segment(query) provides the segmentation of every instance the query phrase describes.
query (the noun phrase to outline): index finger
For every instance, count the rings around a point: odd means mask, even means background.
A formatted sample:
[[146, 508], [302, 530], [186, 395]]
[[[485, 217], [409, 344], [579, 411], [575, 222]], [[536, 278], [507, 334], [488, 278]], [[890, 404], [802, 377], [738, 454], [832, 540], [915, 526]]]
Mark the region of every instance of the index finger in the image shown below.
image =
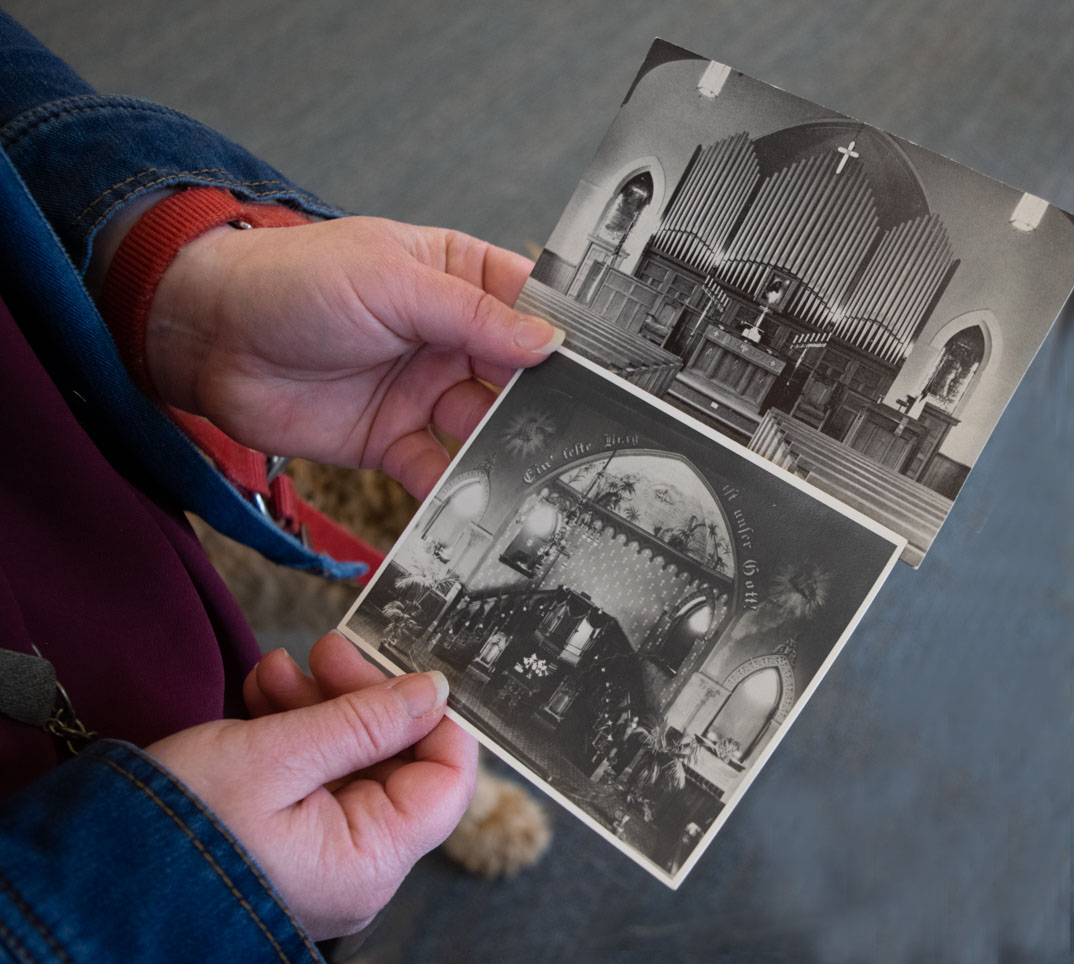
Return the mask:
[[483, 289], [508, 306], [513, 306], [525, 282], [534, 269], [534, 262], [524, 256], [462, 233], [448, 230], [443, 235], [445, 272]]
[[411, 342], [424, 342], [440, 348], [456, 349], [480, 361], [513, 369], [532, 366], [556, 349], [564, 340], [565, 332], [544, 319], [516, 311], [480, 285], [413, 259], [408, 266], [400, 266], [409, 278], [397, 270], [391, 298], [371, 306], [382, 322], [399, 337]]
[[386, 674], [374, 664], [366, 659], [358, 648], [337, 631], [333, 631], [320, 638], [309, 654], [310, 671], [325, 697], [330, 699], [386, 680]]

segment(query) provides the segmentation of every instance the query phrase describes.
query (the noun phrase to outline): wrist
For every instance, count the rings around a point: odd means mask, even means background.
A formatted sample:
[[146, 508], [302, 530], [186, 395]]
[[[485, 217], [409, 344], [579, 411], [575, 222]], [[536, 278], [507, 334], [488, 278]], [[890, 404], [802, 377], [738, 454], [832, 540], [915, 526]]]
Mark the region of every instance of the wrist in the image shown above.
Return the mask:
[[246, 241], [234, 227], [225, 224], [211, 228], [182, 246], [157, 283], [146, 314], [142, 344], [142, 370], [152, 393], [167, 404], [194, 414], [202, 414], [198, 399], [198, 375], [207, 369], [206, 362], [227, 326], [219, 316], [223, 309], [220, 284], [235, 283], [235, 273], [227, 268], [235, 259], [230, 244]]
[[105, 273], [98, 302], [131, 377], [143, 390], [179, 407], [191, 407], [194, 375], [198, 370], [218, 322], [212, 292], [218, 265], [214, 257], [222, 238], [239, 233], [232, 226], [280, 227], [307, 223], [305, 216], [279, 205], [242, 204], [227, 191], [213, 188], [194, 188], [167, 196], [148, 207], [119, 241]]
[[165, 199], [177, 193], [177, 189], [158, 189], [142, 194], [125, 204], [106, 224], [99, 232], [94, 240], [91, 258], [86, 270], [85, 281], [86, 286], [95, 300], [99, 298], [102, 286], [114, 256], [133, 226], [153, 207]]

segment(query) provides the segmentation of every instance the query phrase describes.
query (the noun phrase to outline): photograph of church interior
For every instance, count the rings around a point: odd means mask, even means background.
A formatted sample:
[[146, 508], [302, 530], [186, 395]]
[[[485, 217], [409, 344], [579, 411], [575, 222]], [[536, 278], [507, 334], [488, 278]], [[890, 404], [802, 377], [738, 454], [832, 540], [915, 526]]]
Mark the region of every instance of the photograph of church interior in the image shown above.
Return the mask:
[[451, 681], [452, 708], [538, 779], [587, 815], [652, 871], [669, 882], [695, 850], [779, 733], [902, 545], [805, 492], [766, 466], [659, 409], [592, 366], [559, 353], [519, 378], [415, 520], [341, 628], [397, 671], [441, 669]]
[[905, 561], [918, 566], [997, 420], [1074, 284], [1074, 224], [1069, 214], [925, 149], [657, 40], [555, 230], [518, 302], [519, 308], [551, 319], [569, 331], [567, 346], [691, 414], [907, 538]]

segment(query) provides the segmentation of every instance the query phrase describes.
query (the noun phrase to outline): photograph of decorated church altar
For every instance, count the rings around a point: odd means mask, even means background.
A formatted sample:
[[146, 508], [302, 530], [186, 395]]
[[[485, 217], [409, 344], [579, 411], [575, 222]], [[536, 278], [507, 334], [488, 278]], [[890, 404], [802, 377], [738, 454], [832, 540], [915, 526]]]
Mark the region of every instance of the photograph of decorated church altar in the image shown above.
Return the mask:
[[442, 670], [451, 681], [451, 709], [501, 755], [667, 883], [682, 878], [827, 668], [902, 549], [903, 541], [771, 467], [764, 461], [578, 357], [561, 353], [521, 374], [468, 444], [340, 628], [392, 671]]
[[567, 345], [907, 537], [906, 561], [918, 566], [1008, 401], [1074, 285], [1074, 223], [1070, 214], [911, 143], [657, 40], [543, 251], [517, 307], [551, 319], [569, 331]]

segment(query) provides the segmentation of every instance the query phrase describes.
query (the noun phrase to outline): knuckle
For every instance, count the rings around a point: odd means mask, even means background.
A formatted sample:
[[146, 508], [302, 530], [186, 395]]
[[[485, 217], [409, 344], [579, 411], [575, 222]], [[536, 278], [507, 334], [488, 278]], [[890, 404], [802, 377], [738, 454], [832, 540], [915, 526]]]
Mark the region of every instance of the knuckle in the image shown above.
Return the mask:
[[475, 268], [483, 258], [483, 251], [484, 243], [472, 236], [456, 230], [448, 229], [443, 236], [444, 266], [446, 271], [471, 280]]
[[469, 327], [474, 335], [481, 335], [490, 334], [499, 327], [499, 323], [502, 316], [502, 306], [489, 292], [481, 291], [473, 305]]
[[460, 253], [460, 249], [464, 247], [467, 236], [458, 231], [453, 229], [448, 229], [443, 232], [442, 238], [444, 257], [444, 264], [445, 270], [450, 270]]
[[371, 762], [379, 761], [391, 755], [393, 751], [390, 746], [394, 729], [393, 720], [383, 701], [372, 699], [360, 693], [353, 693], [343, 698], [344, 720], [349, 735], [359, 754]]

